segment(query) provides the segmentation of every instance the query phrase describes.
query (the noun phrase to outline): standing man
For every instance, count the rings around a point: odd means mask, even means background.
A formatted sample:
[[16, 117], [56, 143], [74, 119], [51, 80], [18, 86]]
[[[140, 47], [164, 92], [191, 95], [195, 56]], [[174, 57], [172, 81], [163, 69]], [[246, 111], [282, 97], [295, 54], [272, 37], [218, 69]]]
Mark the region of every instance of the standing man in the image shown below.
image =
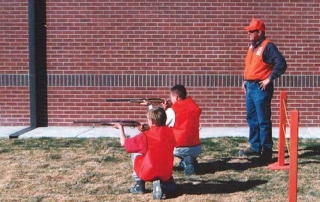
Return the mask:
[[282, 75], [286, 71], [287, 67], [286, 60], [275, 45], [270, 40], [266, 39], [265, 32], [266, 28], [264, 22], [258, 19], [252, 19], [251, 24], [244, 29], [248, 31], [249, 39], [251, 43], [245, 59], [244, 80], [242, 88], [246, 94], [246, 110], [247, 114], [246, 118], [249, 126], [249, 139], [250, 147], [244, 150], [239, 150], [239, 155], [244, 156], [255, 155], [259, 155], [259, 159], [263, 162], [268, 163], [272, 160], [272, 149], [273, 145], [272, 136], [271, 107], [271, 102], [274, 90], [273, 81]]

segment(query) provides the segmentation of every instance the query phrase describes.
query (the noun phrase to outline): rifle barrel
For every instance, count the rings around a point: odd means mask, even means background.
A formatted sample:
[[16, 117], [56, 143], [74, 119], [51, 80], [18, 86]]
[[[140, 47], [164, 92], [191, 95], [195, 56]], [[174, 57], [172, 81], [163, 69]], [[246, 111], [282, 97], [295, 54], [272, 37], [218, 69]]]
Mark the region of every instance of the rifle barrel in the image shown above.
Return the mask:
[[81, 124], [93, 124], [108, 125], [110, 126], [114, 124], [112, 123], [119, 123], [124, 126], [136, 127], [141, 125], [138, 121], [130, 120], [107, 120], [109, 121], [101, 120], [93, 120], [89, 121], [83, 120], [79, 120], [72, 122], [76, 124], [78, 123]]
[[75, 124], [80, 123], [78, 124], [85, 123], [101, 123], [101, 121], [97, 120], [93, 120], [89, 121], [85, 120], [77, 120], [72, 122]]
[[135, 127], [141, 125], [140, 123], [136, 121], [130, 120], [126, 121], [128, 120], [123, 120], [121, 121], [101, 121], [101, 125], [113, 125], [113, 123], [119, 123], [124, 126], [128, 126]]
[[106, 99], [106, 102], [131, 102], [129, 101], [133, 99]]
[[147, 101], [153, 103], [160, 103], [164, 102], [164, 100], [160, 98], [133, 98], [131, 99], [106, 99], [106, 102], [127, 102], [138, 103], [142, 103], [143, 101]]

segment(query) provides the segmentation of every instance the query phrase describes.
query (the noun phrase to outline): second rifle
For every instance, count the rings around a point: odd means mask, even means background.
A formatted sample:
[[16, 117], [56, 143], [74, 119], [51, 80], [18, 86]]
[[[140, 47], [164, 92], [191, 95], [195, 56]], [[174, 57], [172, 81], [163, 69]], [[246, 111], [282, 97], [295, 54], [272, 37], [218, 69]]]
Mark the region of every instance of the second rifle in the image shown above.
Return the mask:
[[158, 103], [160, 104], [165, 102], [165, 100], [158, 98], [134, 98], [130, 99], [106, 99], [106, 102], [124, 102], [139, 103], [147, 102], [152, 103]]

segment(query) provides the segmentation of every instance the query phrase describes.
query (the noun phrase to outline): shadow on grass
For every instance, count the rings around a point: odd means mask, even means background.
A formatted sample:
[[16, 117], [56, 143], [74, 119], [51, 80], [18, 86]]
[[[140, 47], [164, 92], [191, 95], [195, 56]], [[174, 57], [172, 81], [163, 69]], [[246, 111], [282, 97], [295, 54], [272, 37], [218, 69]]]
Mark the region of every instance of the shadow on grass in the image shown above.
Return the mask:
[[[218, 171], [233, 170], [238, 170], [243, 171], [252, 168], [267, 166], [267, 163], [263, 162], [260, 161], [258, 157], [254, 157], [252, 158], [246, 160], [248, 161], [244, 162], [229, 162], [230, 160], [234, 160], [237, 158], [227, 158], [219, 160], [206, 163], [198, 163], [195, 169], [196, 174], [199, 175], [211, 173], [214, 173]], [[276, 162], [277, 160], [275, 157], [270, 163]], [[175, 167], [175, 170], [180, 170], [181, 172], [181, 168]], [[243, 157], [242, 159], [239, 160], [243, 160]]]
[[213, 180], [215, 181], [202, 181], [198, 184], [187, 183], [181, 184], [177, 184], [178, 188], [178, 192], [177, 195], [179, 196], [185, 194], [193, 194], [197, 195], [204, 194], [216, 194], [233, 193], [241, 191], [245, 191], [262, 184], [264, 184], [268, 182], [267, 180], [249, 180], [244, 182], [231, 180], [229, 181]]
[[300, 157], [298, 158], [302, 158], [315, 157], [315, 158], [320, 160], [320, 145], [312, 145], [314, 146], [309, 146], [302, 149], [300, 149], [298, 150], [304, 152], [298, 156]]

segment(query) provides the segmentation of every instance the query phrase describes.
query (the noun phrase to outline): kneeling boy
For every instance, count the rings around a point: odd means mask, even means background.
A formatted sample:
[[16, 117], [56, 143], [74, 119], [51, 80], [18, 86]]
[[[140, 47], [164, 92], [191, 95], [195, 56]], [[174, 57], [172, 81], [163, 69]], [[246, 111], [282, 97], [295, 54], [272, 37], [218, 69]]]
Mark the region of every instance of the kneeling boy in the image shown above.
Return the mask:
[[166, 113], [164, 109], [160, 108], [155, 108], [148, 111], [147, 115], [149, 130], [142, 132], [134, 137], [128, 138], [125, 137], [123, 126], [118, 123], [114, 123], [114, 127], [120, 129], [120, 144], [125, 148], [128, 153], [133, 153], [133, 167], [134, 169], [133, 176], [137, 184], [129, 190], [132, 193], [145, 193], [145, 181], [153, 181], [153, 199], [161, 199], [163, 195], [170, 191], [171, 192], [175, 191], [175, 185], [172, 177], [173, 169], [173, 159], [174, 161], [173, 151], [176, 143], [172, 129], [166, 126]]

